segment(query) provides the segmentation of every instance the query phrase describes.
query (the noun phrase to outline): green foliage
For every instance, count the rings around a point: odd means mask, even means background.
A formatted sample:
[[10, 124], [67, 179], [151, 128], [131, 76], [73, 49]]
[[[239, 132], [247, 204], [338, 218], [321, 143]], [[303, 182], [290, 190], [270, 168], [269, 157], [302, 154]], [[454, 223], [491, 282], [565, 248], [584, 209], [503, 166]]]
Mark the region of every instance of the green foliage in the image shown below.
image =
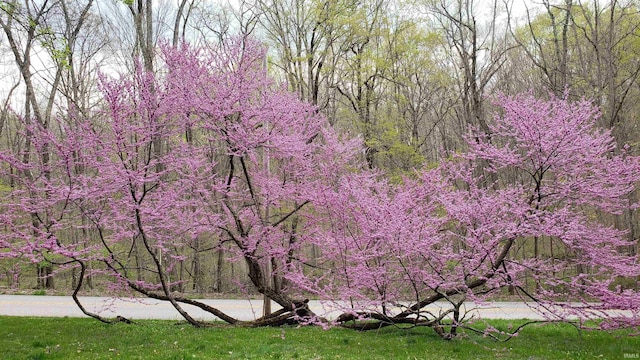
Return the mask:
[[367, 140], [367, 146], [376, 150], [380, 167], [387, 170], [392, 181], [399, 181], [401, 177], [413, 173], [413, 170], [420, 167], [424, 162], [424, 157], [410, 144], [403, 140], [401, 131], [394, 123], [390, 121], [379, 123], [374, 132], [374, 138]]
[[[603, 332], [579, 332], [569, 325], [530, 326], [521, 331], [520, 336], [505, 343], [495, 341], [479, 334], [462, 331], [460, 338], [445, 342], [429, 328], [400, 329], [391, 327], [372, 332], [359, 332], [337, 328], [326, 331], [316, 327], [290, 328], [261, 328], [253, 329], [222, 326], [200, 329], [171, 321], [137, 321], [131, 325], [121, 323], [106, 325], [91, 319], [0, 317], [0, 347], [3, 359], [144, 359], [148, 358], [167, 359], [428, 359], [577, 359], [600, 358], [610, 359], [623, 358], [624, 354], [638, 354], [640, 346], [640, 338], [627, 336], [631, 331]], [[489, 325], [506, 332], [523, 321], [491, 321]]]
[[6, 194], [10, 192], [12, 190], [10, 186], [4, 184], [1, 178], [0, 181], [0, 194]]
[[6, 13], [10, 16], [13, 16], [15, 12], [18, 5], [16, 2], [3, 1], [1, 2], [0, 3], [0, 10]]
[[50, 30], [44, 30], [42, 33], [44, 39], [40, 41], [41, 46], [48, 51], [53, 61], [63, 68], [68, 70], [70, 67], [69, 58], [71, 54], [71, 50], [66, 40], [67, 39], [57, 39], [54, 33]]

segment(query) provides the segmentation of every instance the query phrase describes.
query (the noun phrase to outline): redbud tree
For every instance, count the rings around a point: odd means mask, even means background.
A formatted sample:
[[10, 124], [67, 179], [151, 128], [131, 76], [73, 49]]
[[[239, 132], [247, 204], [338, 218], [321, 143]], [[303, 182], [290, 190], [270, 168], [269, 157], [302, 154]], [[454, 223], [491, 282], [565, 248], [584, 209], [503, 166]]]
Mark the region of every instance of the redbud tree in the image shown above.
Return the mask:
[[[152, 298], [169, 301], [186, 320], [195, 325], [202, 325], [184, 309], [184, 304], [194, 305], [230, 323], [239, 323], [235, 319], [208, 305], [182, 297], [174, 289], [179, 285], [172, 274], [183, 260], [204, 242], [212, 249], [224, 247], [230, 261], [245, 263], [252, 290], [263, 294], [281, 306], [282, 310], [254, 322], [261, 325], [282, 324], [310, 314], [303, 298], [292, 298], [285, 275], [294, 270], [293, 263], [305, 249], [299, 238], [302, 227], [301, 215], [311, 210], [311, 201], [317, 194], [328, 190], [334, 178], [339, 177], [358, 148], [357, 142], [341, 141], [314, 108], [277, 86], [268, 78], [264, 67], [265, 49], [254, 41], [242, 37], [215, 50], [162, 47], [160, 55], [166, 71], [158, 74], [148, 73], [139, 68], [133, 77], [101, 78], [101, 87], [106, 107], [94, 116], [75, 119], [55, 130], [28, 128], [27, 135], [33, 138], [34, 147], [30, 155], [2, 153], [4, 176], [13, 176], [15, 185], [0, 215], [6, 225], [0, 236], [1, 257], [18, 257], [35, 262], [45, 261], [59, 265], [60, 272], [72, 266], [80, 272], [73, 297], [84, 312], [103, 321], [111, 321], [85, 310], [76, 296], [87, 276], [106, 279], [108, 288], [115, 292], [125, 288]], [[47, 163], [41, 157], [44, 148], [49, 150]]]
[[[418, 171], [398, 184], [386, 181], [384, 174], [364, 170], [361, 142], [338, 136], [316, 109], [275, 85], [265, 74], [265, 49], [244, 37], [215, 49], [161, 47], [160, 56], [165, 72], [148, 74], [140, 68], [133, 77], [101, 78], [104, 109], [46, 129], [26, 127], [33, 146], [22, 153], [0, 153], [2, 177], [13, 179], [0, 212], [4, 227], [0, 233], [0, 257], [57, 264], [60, 272], [75, 268], [79, 275], [71, 296], [86, 314], [107, 322], [111, 320], [85, 310], [77, 295], [87, 277], [102, 279], [113, 292], [126, 290], [171, 303], [186, 320], [199, 327], [203, 323], [191, 316], [184, 304], [196, 306], [234, 325], [240, 321], [206, 304], [182, 296], [177, 290], [183, 281], [174, 274], [189, 256], [224, 247], [228, 261], [244, 263], [250, 287], [280, 305], [282, 310], [252, 321], [250, 325], [275, 325], [295, 322], [333, 324], [360, 329], [372, 329], [394, 324], [429, 326], [446, 339], [455, 335], [459, 327], [469, 327], [466, 302], [482, 302], [508, 288], [553, 322], [605, 318], [602, 326], [638, 325], [639, 293], [616, 285], [640, 275], [637, 256], [629, 255], [625, 231], [608, 226], [609, 218], [635, 206], [628, 201], [640, 178], [639, 159], [617, 148], [610, 133], [596, 128], [597, 109], [586, 101], [574, 102], [556, 98], [540, 100], [527, 95], [496, 98], [498, 111], [489, 133], [469, 135], [467, 152], [453, 155], [434, 168]], [[309, 297], [321, 299], [340, 313], [332, 318], [311, 312], [306, 303]], [[441, 304], [437, 312], [427, 306]]]
[[[604, 328], [639, 325], [640, 297], [636, 289], [619, 286], [619, 279], [637, 279], [640, 274], [639, 258], [627, 249], [634, 245], [624, 231], [611, 226], [613, 216], [636, 207], [629, 199], [640, 178], [640, 164], [638, 158], [617, 147], [610, 132], [596, 128], [598, 109], [586, 101], [571, 102], [557, 97], [542, 101], [529, 95], [496, 97], [495, 105], [499, 108], [489, 133], [472, 133], [468, 138], [468, 151], [451, 157], [434, 169], [418, 172], [415, 179], [406, 179], [402, 185], [394, 186], [369, 176], [345, 178], [339, 183], [339, 190], [320, 200], [326, 220], [318, 222], [318, 232], [326, 231], [314, 240], [324, 251], [326, 272], [321, 279], [308, 279], [308, 287], [327, 301], [340, 298], [333, 304], [344, 312], [336, 321], [344, 326], [367, 330], [400, 323], [431, 327], [446, 339], [454, 336], [460, 326], [469, 327], [470, 320], [465, 304], [471, 299], [476, 305], [506, 292], [516, 295], [549, 321], [570, 321], [584, 324], [586, 319], [605, 319], [598, 325]], [[539, 249], [543, 241], [550, 244], [545, 252]]]

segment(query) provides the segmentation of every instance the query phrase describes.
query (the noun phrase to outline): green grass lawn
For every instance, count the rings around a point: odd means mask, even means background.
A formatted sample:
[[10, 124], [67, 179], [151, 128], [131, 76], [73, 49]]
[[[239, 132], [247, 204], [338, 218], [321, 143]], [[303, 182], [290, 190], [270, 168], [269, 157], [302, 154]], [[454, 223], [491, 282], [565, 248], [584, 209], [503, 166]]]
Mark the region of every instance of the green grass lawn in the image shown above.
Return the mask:
[[[44, 318], [0, 317], [0, 359], [268, 359], [534, 359], [616, 359], [635, 358], [640, 352], [640, 337], [630, 337], [630, 331], [602, 332], [580, 332], [568, 325], [536, 325], [525, 328], [519, 336], [507, 342], [498, 342], [473, 333], [464, 333], [458, 338], [451, 341], [442, 340], [429, 328], [407, 329], [388, 328], [364, 333], [336, 328], [326, 331], [316, 327], [259, 328], [255, 329], [220, 326], [208, 328], [196, 328], [170, 321], [138, 321], [130, 325], [122, 323], [107, 325], [91, 319], [69, 318]], [[490, 321], [491, 325], [504, 329], [519, 322], [507, 321]]]

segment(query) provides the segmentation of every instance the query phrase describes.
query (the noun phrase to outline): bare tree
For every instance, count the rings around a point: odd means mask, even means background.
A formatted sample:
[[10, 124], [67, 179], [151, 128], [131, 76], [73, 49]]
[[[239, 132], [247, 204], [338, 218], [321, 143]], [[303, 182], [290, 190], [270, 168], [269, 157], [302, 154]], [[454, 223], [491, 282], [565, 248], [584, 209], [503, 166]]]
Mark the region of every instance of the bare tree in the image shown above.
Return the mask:
[[540, 72], [548, 87], [555, 95], [560, 96], [565, 92], [569, 81], [569, 69], [568, 65], [569, 57], [569, 29], [572, 23], [573, 0], [565, 0], [560, 4], [552, 4], [549, 0], [544, 0], [542, 3], [549, 25], [541, 29], [536, 25], [531, 10], [526, 7], [527, 29], [526, 40], [519, 36], [513, 36]]
[[496, 74], [505, 63], [507, 52], [513, 47], [510, 43], [508, 33], [500, 31], [499, 17], [501, 9], [497, 0], [492, 1], [489, 14], [481, 17], [477, 14], [477, 0], [458, 0], [451, 2], [439, 1], [429, 4], [428, 11], [437, 27], [443, 32], [448, 45], [452, 51], [450, 55], [453, 74], [457, 82], [457, 90], [460, 95], [460, 104], [456, 112], [461, 125], [465, 127], [470, 125], [478, 127], [484, 132], [488, 134], [489, 130], [485, 112], [485, 96], [490, 84], [494, 79]]

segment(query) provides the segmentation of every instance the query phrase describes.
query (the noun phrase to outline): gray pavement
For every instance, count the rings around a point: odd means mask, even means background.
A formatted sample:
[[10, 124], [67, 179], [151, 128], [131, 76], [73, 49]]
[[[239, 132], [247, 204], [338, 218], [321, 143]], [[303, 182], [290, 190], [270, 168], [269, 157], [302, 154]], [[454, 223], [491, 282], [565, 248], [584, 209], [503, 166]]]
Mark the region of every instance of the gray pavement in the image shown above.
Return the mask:
[[[102, 297], [80, 297], [80, 301], [87, 310], [107, 317], [123, 316], [131, 319], [162, 319], [181, 320], [180, 316], [170, 303], [149, 299], [114, 298]], [[0, 315], [13, 316], [80, 317], [85, 316], [69, 296], [0, 295]], [[517, 302], [498, 302], [484, 304], [480, 307], [471, 302], [466, 305], [466, 311], [471, 314], [485, 318], [518, 319], [526, 318], [531, 319], [542, 319], [542, 317], [525, 304]], [[211, 300], [206, 299], [201, 301], [241, 320], [252, 320], [262, 315], [262, 300], [225, 300], [221, 299]], [[318, 301], [310, 301], [310, 308], [318, 314], [331, 318], [338, 313], [330, 304], [324, 304]], [[201, 320], [216, 320], [216, 317], [190, 305], [181, 305], [195, 318]], [[437, 313], [446, 304], [435, 304], [429, 306], [425, 309]], [[273, 308], [274, 312], [278, 307], [274, 304]]]

